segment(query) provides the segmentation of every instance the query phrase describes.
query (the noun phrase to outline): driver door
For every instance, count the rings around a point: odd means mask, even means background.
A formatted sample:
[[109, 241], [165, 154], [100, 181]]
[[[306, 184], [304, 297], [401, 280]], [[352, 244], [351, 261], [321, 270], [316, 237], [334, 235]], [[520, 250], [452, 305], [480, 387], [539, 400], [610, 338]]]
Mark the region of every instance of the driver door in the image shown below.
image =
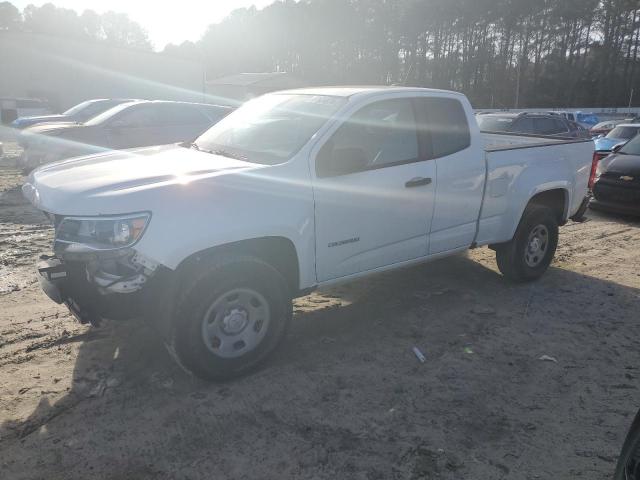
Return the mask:
[[433, 212], [436, 175], [435, 162], [427, 160], [418, 131], [414, 102], [409, 98], [396, 98], [375, 102], [364, 106], [338, 127], [316, 155], [314, 187], [316, 231], [317, 280], [323, 282], [426, 256], [428, 251], [428, 234]]

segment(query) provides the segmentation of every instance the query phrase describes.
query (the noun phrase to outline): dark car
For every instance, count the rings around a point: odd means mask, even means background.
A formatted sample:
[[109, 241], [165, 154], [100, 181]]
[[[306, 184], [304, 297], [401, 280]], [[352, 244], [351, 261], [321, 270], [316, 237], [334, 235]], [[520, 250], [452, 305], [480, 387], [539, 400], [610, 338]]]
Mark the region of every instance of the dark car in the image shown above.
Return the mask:
[[615, 148], [613, 153], [598, 163], [593, 188], [593, 198], [590, 205], [592, 208], [612, 211], [627, 214], [640, 215], [640, 134], [623, 146]]
[[588, 132], [576, 123], [566, 119], [559, 115], [532, 113], [491, 113], [478, 115], [477, 120], [482, 131], [489, 132], [500, 132], [535, 135], [546, 136], [553, 136], [573, 138], [588, 138]]
[[60, 159], [115, 149], [122, 149], [176, 143], [193, 140], [232, 111], [231, 107], [203, 104], [166, 101], [136, 101], [116, 106], [82, 124], [70, 123], [36, 125], [23, 131], [22, 144], [24, 151], [22, 159], [22, 167], [27, 171], [39, 165]]
[[95, 99], [88, 100], [74, 106], [61, 114], [56, 114], [19, 117], [11, 123], [12, 128], [23, 129], [27, 127], [42, 123], [56, 123], [63, 122], [82, 123], [103, 112], [120, 104], [135, 101], [131, 99]]

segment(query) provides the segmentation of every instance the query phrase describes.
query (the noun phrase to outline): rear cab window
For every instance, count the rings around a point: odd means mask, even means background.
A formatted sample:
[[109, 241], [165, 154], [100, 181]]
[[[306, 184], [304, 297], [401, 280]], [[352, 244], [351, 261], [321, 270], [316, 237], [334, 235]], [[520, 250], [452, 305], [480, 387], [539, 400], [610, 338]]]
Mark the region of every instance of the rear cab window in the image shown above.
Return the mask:
[[459, 100], [452, 98], [423, 97], [415, 100], [417, 110], [421, 117], [421, 129], [424, 133], [428, 158], [436, 159], [456, 153], [466, 149], [471, 145], [471, 137], [468, 120], [464, 108]]

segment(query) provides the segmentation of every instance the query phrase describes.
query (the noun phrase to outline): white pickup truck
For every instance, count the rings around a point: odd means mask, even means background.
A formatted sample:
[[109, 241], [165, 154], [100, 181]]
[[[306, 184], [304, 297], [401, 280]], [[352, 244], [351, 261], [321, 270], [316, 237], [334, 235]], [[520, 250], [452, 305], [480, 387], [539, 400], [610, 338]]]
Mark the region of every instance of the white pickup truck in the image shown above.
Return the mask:
[[468, 100], [458, 93], [416, 88], [335, 88], [287, 91], [266, 95], [248, 102], [189, 145], [162, 146], [82, 157], [47, 165], [33, 172], [22, 189], [26, 197], [53, 220], [56, 230], [53, 256], [42, 256], [38, 271], [43, 289], [55, 302], [64, 302], [82, 323], [146, 315], [159, 327], [174, 358], [187, 370], [206, 379], [228, 378], [245, 372], [264, 360], [282, 338], [292, 315], [291, 300], [319, 287], [488, 245], [495, 250], [500, 271], [515, 282], [535, 279], [544, 273], [552, 260], [558, 240], [558, 227], [577, 215], [585, 204], [594, 148], [591, 141], [480, 133]]

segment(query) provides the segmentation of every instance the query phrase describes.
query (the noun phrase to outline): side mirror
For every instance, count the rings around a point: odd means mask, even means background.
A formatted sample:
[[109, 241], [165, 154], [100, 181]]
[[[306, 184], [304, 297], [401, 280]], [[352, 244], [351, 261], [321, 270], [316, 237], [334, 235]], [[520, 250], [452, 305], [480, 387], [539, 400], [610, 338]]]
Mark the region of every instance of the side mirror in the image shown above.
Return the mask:
[[344, 175], [364, 170], [368, 165], [366, 153], [364, 149], [352, 147], [335, 149], [332, 141], [330, 141], [322, 147], [316, 159], [316, 172], [319, 177], [328, 177]]
[[617, 153], [624, 145], [625, 144], [618, 144], [613, 147], [612, 150], [613, 153]]

